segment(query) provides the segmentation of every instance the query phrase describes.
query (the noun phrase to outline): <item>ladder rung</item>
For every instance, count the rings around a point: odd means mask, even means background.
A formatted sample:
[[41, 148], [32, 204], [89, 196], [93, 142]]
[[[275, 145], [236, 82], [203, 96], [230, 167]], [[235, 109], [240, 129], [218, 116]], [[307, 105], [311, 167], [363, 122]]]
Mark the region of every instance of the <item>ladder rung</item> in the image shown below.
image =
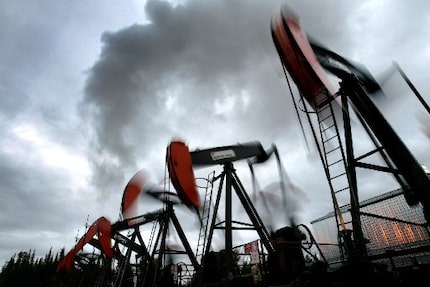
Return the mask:
[[327, 115], [326, 117], [320, 120], [319, 119], [319, 123], [321, 123], [326, 120], [330, 118], [331, 117], [333, 116], [331, 115]]
[[329, 126], [322, 130], [321, 132], [323, 132], [333, 127], [335, 125], [333, 124]]
[[343, 162], [343, 159], [340, 159], [336, 161], [327, 165], [329, 167], [334, 165], [340, 162]]
[[326, 143], [333, 139], [337, 137], [337, 135], [334, 135], [329, 138], [325, 140], [323, 140], [323, 143]]
[[342, 173], [330, 178], [330, 180], [336, 179], [337, 178], [341, 176], [347, 174], [345, 173], [346, 172]]
[[344, 187], [346, 188], [343, 188], [339, 190], [335, 191], [335, 193], [338, 193], [346, 190], [350, 188], [348, 187]]
[[321, 106], [321, 104], [325, 102], [327, 100], [325, 97], [323, 100], [317, 103], [318, 109], [319, 107], [318, 113], [322, 112], [323, 111], [328, 108], [329, 108], [329, 105], [327, 105]]
[[340, 146], [339, 146], [337, 147], [336, 147], [331, 150], [325, 153], [328, 154], [340, 148]]

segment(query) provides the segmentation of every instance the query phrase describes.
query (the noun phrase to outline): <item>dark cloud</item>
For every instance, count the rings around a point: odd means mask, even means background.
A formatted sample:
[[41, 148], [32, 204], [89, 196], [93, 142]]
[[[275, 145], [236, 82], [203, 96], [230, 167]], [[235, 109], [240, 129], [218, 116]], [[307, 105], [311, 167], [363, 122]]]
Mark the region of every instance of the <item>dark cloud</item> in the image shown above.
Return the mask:
[[[232, 138], [233, 143], [241, 138], [234, 139], [235, 129], [242, 129], [241, 134], [251, 134], [263, 127], [273, 126], [277, 121], [260, 114], [269, 110], [274, 115], [286, 115], [280, 111], [284, 97], [280, 98], [280, 86], [273, 81], [273, 67], [265, 62], [267, 55], [274, 52], [271, 42], [269, 26], [271, 8], [261, 9], [258, 2], [235, 4], [223, 1], [193, 1], [176, 6], [160, 1], [149, 1], [145, 7], [150, 23], [143, 25], [136, 24], [116, 32], [105, 33], [102, 37], [103, 48], [99, 59], [91, 69], [85, 89], [85, 97], [81, 105], [87, 120], [95, 131], [92, 149], [94, 169], [94, 183], [100, 185], [113, 175], [120, 179], [125, 168], [136, 169], [136, 159], [153, 144], [166, 144], [170, 137], [181, 136], [191, 140], [196, 133], [218, 134], [219, 137]], [[231, 110], [224, 113], [217, 111], [216, 106], [231, 106]], [[273, 101], [264, 101], [269, 97], [273, 97]], [[167, 105], [172, 100], [172, 107]], [[224, 130], [216, 130], [223, 126]]]
[[[0, 132], [0, 196], [2, 245], [0, 263], [19, 251], [33, 247], [46, 248], [72, 245], [78, 228], [82, 228], [88, 214], [91, 222], [103, 215], [115, 221], [124, 185], [139, 168], [147, 168], [153, 182], [161, 183], [165, 174], [165, 154], [167, 145], [172, 138], [182, 138], [193, 148], [206, 148], [258, 140], [267, 148], [274, 142], [277, 146], [291, 182], [309, 197], [290, 206], [306, 222], [332, 211], [332, 204], [321, 164], [307, 122], [303, 122], [309, 144], [307, 148], [296, 116], [283, 70], [271, 38], [270, 19], [279, 12], [282, 4], [288, 4], [299, 17], [303, 29], [333, 51], [367, 66], [376, 77], [383, 76], [393, 60], [398, 61], [425, 98], [430, 91], [427, 82], [429, 2], [421, 1], [369, 1], [351, 2], [331, 0], [320, 2], [296, 0], [292, 1], [229, 0], [185, 1], [181, 4], [153, 0], [136, 10], [135, 4], [113, 5], [93, 2], [84, 4], [67, 1], [47, 1], [35, 3], [25, 1], [1, 2], [0, 7], [0, 33], [2, 37], [0, 55]], [[428, 155], [428, 114], [409, 102], [410, 97], [389, 92], [385, 103], [379, 103], [411, 147], [420, 162], [430, 166]], [[360, 182], [360, 195], [367, 197], [382, 191], [371, 175], [359, 173], [368, 181]], [[279, 180], [276, 165], [261, 170], [261, 187], [267, 187]], [[236, 163], [239, 175], [248, 191], [252, 191], [248, 166]], [[16, 129], [27, 125], [38, 132], [34, 138], [19, 138]], [[366, 150], [366, 137], [360, 134], [354, 139], [358, 151]], [[74, 166], [73, 157], [90, 162], [90, 170], [85, 172], [83, 164]], [[155, 204], [142, 198], [142, 210], [151, 211]], [[57, 146], [68, 158], [55, 158]], [[46, 143], [51, 153], [40, 151]], [[404, 121], [406, 117], [411, 121], [405, 129]], [[404, 87], [393, 86], [395, 91], [402, 91]], [[206, 176], [207, 170], [195, 171]]]
[[[140, 163], [149, 164], [161, 174], [164, 158], [165, 146], [172, 137], [181, 137], [197, 147], [210, 147], [252, 140], [260, 140], [266, 145], [274, 142], [283, 144], [286, 158], [289, 150], [297, 151], [296, 139], [300, 140], [301, 152], [306, 151], [283, 72], [270, 36], [270, 19], [279, 12], [282, 2], [272, 1], [264, 5], [257, 1], [240, 1], [233, 4], [228, 1], [189, 1], [183, 4], [174, 5], [161, 1], [148, 1], [145, 8], [149, 23], [132, 25], [116, 32], [105, 32], [102, 37], [103, 48], [100, 57], [90, 71], [86, 84], [85, 97], [81, 105], [86, 120], [93, 129], [90, 156], [93, 167], [93, 183], [101, 190], [109, 190], [110, 179], [124, 180], [125, 170], [135, 170]], [[406, 37], [408, 29], [402, 26], [392, 33], [382, 26], [397, 22], [392, 20], [404, 9], [406, 14], [413, 10], [412, 5], [393, 7], [370, 2], [353, 4], [336, 1], [329, 1], [318, 7], [302, 1], [293, 1], [286, 3], [298, 14], [304, 31], [340, 54], [360, 62], [375, 58], [381, 61], [361, 62], [379, 68], [386, 60], [382, 58], [387, 45], [402, 54], [394, 44], [400, 37]], [[305, 127], [309, 143], [313, 145], [309, 129]]]

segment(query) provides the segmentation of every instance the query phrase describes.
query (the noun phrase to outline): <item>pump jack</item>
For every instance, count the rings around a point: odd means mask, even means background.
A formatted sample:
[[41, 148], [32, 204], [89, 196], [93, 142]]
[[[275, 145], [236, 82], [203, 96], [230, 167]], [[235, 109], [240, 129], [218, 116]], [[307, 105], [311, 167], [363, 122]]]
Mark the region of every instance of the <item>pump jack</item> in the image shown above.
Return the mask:
[[[309, 42], [307, 36], [300, 27], [297, 18], [286, 6], [282, 6], [280, 17], [274, 18], [272, 22], [272, 37], [283, 67], [287, 79], [286, 70], [290, 74], [298, 88], [302, 99], [306, 100], [311, 109], [310, 111], [305, 104], [304, 109], [312, 130], [313, 136], [319, 152], [329, 186], [339, 231], [339, 246], [344, 246], [348, 262], [356, 262], [366, 258], [366, 241], [362, 234], [357, 185], [356, 168], [363, 168], [392, 174], [403, 190], [405, 198], [409, 205], [422, 204], [424, 217], [429, 225], [430, 221], [430, 179], [415, 158], [390, 125], [372, 101], [370, 95], [376, 91], [381, 92], [379, 86], [367, 70], [354, 64], [335, 53], [325, 48], [313, 41]], [[376, 147], [375, 149], [357, 157], [354, 155], [349, 107], [350, 103], [363, 127]], [[348, 229], [339, 208], [338, 195], [349, 191], [351, 210], [350, 208], [352, 230]], [[334, 109], [340, 105], [344, 127], [344, 141], [341, 140]], [[329, 71], [341, 80], [339, 92], [335, 92], [323, 69]], [[365, 158], [378, 153], [387, 166], [382, 166], [362, 162]], [[310, 114], [317, 114], [318, 127], [314, 128]], [[342, 177], [347, 186], [337, 186], [335, 181]], [[335, 129], [334, 136], [327, 137], [325, 132], [329, 128]], [[329, 148], [330, 144], [335, 148]]]
[[[229, 286], [232, 277], [233, 263], [233, 248], [232, 243], [233, 239], [232, 230], [255, 230], [258, 234], [262, 243], [269, 254], [274, 252], [274, 248], [270, 239], [270, 235], [259, 216], [238, 176], [232, 162], [252, 158], [258, 162], [262, 162], [268, 159], [269, 155], [258, 141], [249, 143], [219, 147], [202, 150], [197, 150], [190, 152], [191, 156], [192, 166], [199, 167], [213, 165], [223, 165], [223, 172], [218, 176], [213, 179], [213, 181], [220, 180], [219, 187], [214, 208], [214, 213], [210, 222], [208, 236], [204, 244], [204, 254], [208, 254], [210, 250], [214, 229], [220, 229], [224, 230], [225, 240], [225, 264], [224, 277], [225, 283]], [[248, 224], [243, 222], [234, 221], [232, 217], [232, 190], [234, 190], [252, 223]], [[217, 218], [217, 212], [219, 207], [223, 188], [225, 188], [225, 220], [222, 222], [216, 222]], [[204, 225], [209, 222], [203, 222]]]

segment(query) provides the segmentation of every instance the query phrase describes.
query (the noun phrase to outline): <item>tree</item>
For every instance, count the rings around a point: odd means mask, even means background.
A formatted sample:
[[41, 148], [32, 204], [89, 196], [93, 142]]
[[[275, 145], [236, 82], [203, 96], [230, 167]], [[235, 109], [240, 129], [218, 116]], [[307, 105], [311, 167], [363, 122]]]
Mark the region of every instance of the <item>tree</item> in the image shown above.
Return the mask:
[[35, 250], [23, 251], [13, 255], [3, 266], [0, 275], [0, 287], [19, 287], [23, 286], [30, 287], [55, 287], [66, 286], [66, 284], [70, 279], [70, 275], [58, 274], [56, 272], [56, 268], [59, 263], [64, 257], [64, 248], [54, 256], [51, 248], [49, 251], [43, 258], [36, 258], [35, 254]]

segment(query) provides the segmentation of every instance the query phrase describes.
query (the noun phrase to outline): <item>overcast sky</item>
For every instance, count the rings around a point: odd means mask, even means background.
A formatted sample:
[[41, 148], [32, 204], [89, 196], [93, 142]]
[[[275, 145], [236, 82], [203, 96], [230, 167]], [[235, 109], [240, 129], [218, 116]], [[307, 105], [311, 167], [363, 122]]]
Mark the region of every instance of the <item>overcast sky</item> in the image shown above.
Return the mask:
[[[36, 254], [42, 257], [51, 247], [55, 252], [65, 246], [67, 252], [75, 243], [75, 237], [83, 235], [85, 222], [91, 223], [103, 215], [113, 222], [118, 220], [122, 192], [129, 179], [140, 169], [146, 169], [152, 182], [160, 184], [165, 176], [165, 149], [172, 138], [184, 139], [191, 150], [258, 141], [266, 148], [276, 144], [289, 180], [296, 187], [288, 190], [288, 212], [295, 214], [298, 222], [305, 224], [332, 211], [328, 186], [308, 128], [304, 122], [309, 149], [302, 134], [279, 58], [272, 41], [270, 29], [271, 17], [278, 15], [283, 2], [295, 11], [304, 30], [332, 50], [345, 57], [365, 65], [376, 78], [387, 73], [394, 60], [398, 63], [429, 104], [430, 91], [428, 71], [430, 63], [430, 2], [425, 0], [403, 1], [321, 1], [193, 0], [177, 2], [147, 1], [89, 1], [42, 0], [36, 1], [11, 0], [0, 2], [0, 213], [0, 266], [15, 253], [23, 250], [36, 249]], [[390, 94], [381, 106], [420, 163], [430, 166], [429, 142], [429, 116], [398, 78], [392, 81]], [[258, 185], [275, 199], [270, 200], [275, 208], [279, 207], [278, 171], [274, 159], [256, 169]], [[365, 198], [390, 190], [369, 179], [359, 192]], [[246, 163], [236, 162], [235, 166], [248, 192], [252, 193], [249, 171]], [[157, 209], [156, 201], [142, 198], [139, 203], [140, 213]], [[287, 223], [281, 220], [269, 224], [279, 227]], [[196, 170], [196, 176], [207, 176], [206, 171]], [[179, 212], [186, 214], [191, 211], [178, 206]], [[271, 219], [263, 210], [261, 216], [266, 220]]]

